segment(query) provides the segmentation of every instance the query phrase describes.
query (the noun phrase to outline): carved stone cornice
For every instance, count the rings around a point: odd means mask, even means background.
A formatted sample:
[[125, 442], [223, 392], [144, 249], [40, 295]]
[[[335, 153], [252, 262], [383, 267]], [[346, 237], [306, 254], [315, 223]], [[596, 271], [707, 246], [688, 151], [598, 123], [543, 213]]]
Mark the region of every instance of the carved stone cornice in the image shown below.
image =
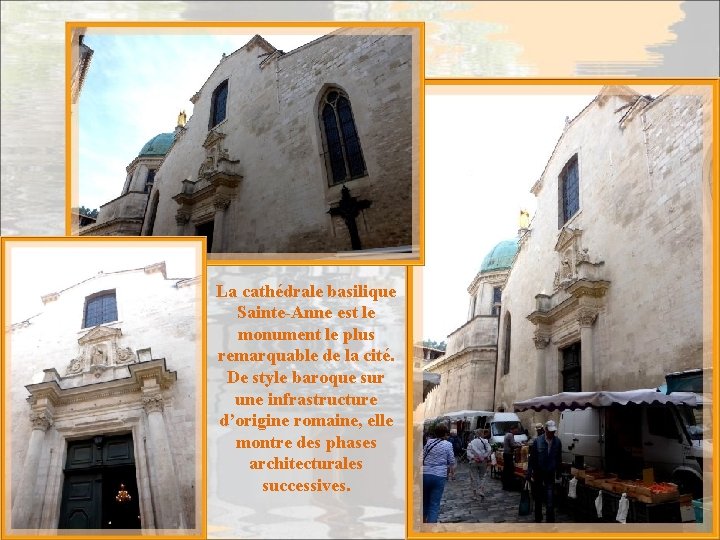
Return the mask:
[[[576, 312], [581, 306], [585, 310], [593, 311], [597, 314], [601, 304], [598, 300], [604, 297], [610, 285], [609, 281], [601, 280], [593, 281], [582, 279], [578, 279], [567, 287], [566, 291], [570, 296], [558, 304], [548, 309], [537, 309], [526, 317], [534, 324], [551, 326], [566, 316]], [[552, 304], [551, 299], [547, 304]]]
[[[230, 197], [234, 194], [234, 190], [239, 184], [243, 177], [241, 175], [231, 174], [219, 171], [208, 174], [206, 181], [196, 182], [190, 187], [186, 187], [183, 191], [172, 197], [180, 206], [191, 207], [204, 200], [209, 199], [219, 193], [223, 193]], [[204, 187], [197, 189], [197, 186], [205, 183]]]
[[54, 370], [46, 370], [46, 381], [25, 386], [30, 394], [28, 401], [33, 406], [40, 401], [46, 400], [54, 406], [88, 402], [103, 398], [137, 392], [141, 392], [145, 379], [154, 378], [160, 389], [166, 389], [171, 387], [177, 379], [177, 372], [167, 370], [165, 359], [156, 359], [148, 361], [135, 363], [127, 365], [130, 376], [107, 381], [79, 386], [68, 387], [65, 378], [58, 376]]
[[599, 298], [604, 297], [610, 285], [610, 282], [605, 280], [595, 280], [579, 279], [567, 287], [565, 291], [573, 297], [578, 298], [584, 297]]

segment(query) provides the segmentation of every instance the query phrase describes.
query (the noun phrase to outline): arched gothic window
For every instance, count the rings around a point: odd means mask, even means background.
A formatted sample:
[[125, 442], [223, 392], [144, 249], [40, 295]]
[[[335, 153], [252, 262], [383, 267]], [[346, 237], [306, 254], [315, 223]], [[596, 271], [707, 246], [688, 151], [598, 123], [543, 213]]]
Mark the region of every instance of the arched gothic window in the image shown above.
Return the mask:
[[505, 315], [504, 330], [504, 338], [503, 371], [503, 375], [509, 374], [510, 363], [511, 329], [511, 317], [509, 312]]
[[226, 108], [228, 93], [228, 81], [224, 80], [214, 91], [212, 97], [209, 129], [211, 129], [224, 120], [226, 116]]
[[330, 182], [333, 185], [366, 175], [366, 168], [350, 102], [346, 94], [339, 89], [331, 88], [325, 94], [320, 104], [320, 117], [326, 148], [326, 157]]

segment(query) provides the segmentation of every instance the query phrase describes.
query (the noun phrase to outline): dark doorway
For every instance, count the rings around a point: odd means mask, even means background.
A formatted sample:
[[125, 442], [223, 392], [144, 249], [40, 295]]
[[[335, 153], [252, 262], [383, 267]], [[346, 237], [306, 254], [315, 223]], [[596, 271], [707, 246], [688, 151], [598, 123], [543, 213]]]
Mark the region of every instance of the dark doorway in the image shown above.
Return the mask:
[[577, 342], [565, 348], [561, 349], [562, 361], [562, 392], [581, 392], [581, 342]]
[[64, 481], [59, 528], [80, 529], [140, 529], [141, 524], [132, 437], [128, 434], [113, 437], [98, 436], [91, 439], [69, 442]]
[[207, 251], [209, 254], [212, 250], [212, 244], [214, 229], [214, 220], [210, 221], [196, 225], [195, 232], [197, 236], [207, 236]]

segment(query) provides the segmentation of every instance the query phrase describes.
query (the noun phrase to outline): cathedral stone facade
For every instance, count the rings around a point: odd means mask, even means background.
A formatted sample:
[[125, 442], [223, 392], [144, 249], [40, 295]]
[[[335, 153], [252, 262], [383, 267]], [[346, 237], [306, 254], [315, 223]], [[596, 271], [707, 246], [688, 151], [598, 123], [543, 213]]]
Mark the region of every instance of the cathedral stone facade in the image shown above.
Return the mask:
[[201, 343], [199, 278], [167, 279], [164, 262], [141, 268], [100, 274], [43, 297], [43, 312], [10, 327], [9, 352], [9, 453], [10, 475], [3, 479], [11, 497], [11, 528], [16, 529], [157, 529], [198, 531], [200, 444], [199, 432]]
[[[449, 336], [446, 355], [424, 369], [441, 374], [441, 384], [428, 394], [425, 404], [426, 419], [461, 409], [512, 410], [515, 401], [567, 391], [626, 390], [661, 386], [667, 373], [710, 366], [710, 238], [711, 136], [711, 94], [695, 87], [674, 87], [656, 97], [641, 95], [626, 87], [608, 86], [567, 125], [541, 175], [530, 191], [537, 197], [537, 208], [531, 223], [522, 223], [512, 256], [501, 274], [479, 274], [469, 289], [471, 295], [470, 320]], [[488, 303], [487, 294], [475, 293], [475, 284], [487, 282], [486, 289], [499, 287], [497, 303]], [[526, 426], [547, 419], [547, 413], [520, 413]], [[485, 322], [492, 305], [496, 317]]]
[[708, 274], [702, 263], [710, 245], [708, 232], [710, 188], [707, 141], [711, 102], [709, 95], [691, 87], [674, 87], [655, 98], [640, 95], [626, 87], [606, 87], [566, 128], [532, 192], [537, 197], [537, 208], [531, 227], [521, 235], [519, 251], [504, 287], [500, 327], [495, 406], [511, 410], [513, 401], [565, 391], [623, 390], [659, 387], [667, 373], [710, 365], [710, 350], [703, 291]]
[[342, 29], [289, 52], [280, 51], [259, 35], [222, 60], [191, 100], [195, 109], [188, 120], [182, 112], [174, 132], [159, 135], [145, 145], [158, 148], [150, 154], [145, 147], [128, 167], [128, 175], [120, 197], [101, 207], [97, 224], [81, 229], [80, 234], [101, 235], [199, 235], [208, 237], [208, 250], [213, 253], [328, 253], [382, 249], [410, 253], [417, 242], [415, 190], [417, 173], [413, 165], [414, 145], [417, 141], [414, 105], [418, 86], [417, 67], [413, 68], [413, 35], [378, 28], [363, 36]]

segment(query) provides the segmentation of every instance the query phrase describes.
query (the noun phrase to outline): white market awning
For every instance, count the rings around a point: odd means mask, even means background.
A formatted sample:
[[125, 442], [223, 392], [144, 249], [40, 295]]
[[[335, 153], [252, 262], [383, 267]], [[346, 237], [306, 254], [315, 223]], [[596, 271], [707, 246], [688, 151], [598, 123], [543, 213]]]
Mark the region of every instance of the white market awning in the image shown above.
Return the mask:
[[610, 391], [588, 392], [565, 392], [550, 396], [541, 396], [513, 403], [514, 410], [518, 412], [530, 410], [538, 411], [543, 410], [549, 411], [582, 409], [590, 407], [598, 408], [614, 405], [641, 404], [668, 404], [696, 406], [699, 402], [696, 394], [688, 392], [676, 392], [669, 394], [665, 394], [652, 389], [635, 390], [614, 392]]
[[440, 416], [441, 418], [454, 419], [461, 419], [466, 417], [483, 416], [489, 416], [495, 413], [491, 411], [477, 410], [462, 410], [453, 412], [445, 413]]

